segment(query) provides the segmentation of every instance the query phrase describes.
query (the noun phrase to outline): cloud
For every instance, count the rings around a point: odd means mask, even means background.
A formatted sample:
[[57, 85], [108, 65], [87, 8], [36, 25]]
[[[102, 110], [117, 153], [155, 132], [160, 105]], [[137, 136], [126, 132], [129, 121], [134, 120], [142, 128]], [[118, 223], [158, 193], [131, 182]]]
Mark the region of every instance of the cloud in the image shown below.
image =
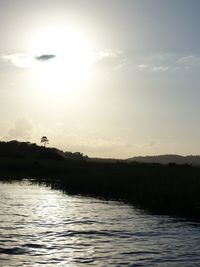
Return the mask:
[[153, 66], [155, 67], [151, 67], [151, 71], [156, 72], [164, 72], [170, 69], [169, 68], [168, 66]]
[[[135, 56], [131, 55], [127, 56], [124, 51], [120, 50], [108, 49], [107, 50], [95, 51], [91, 51], [90, 55], [92, 59], [91, 66], [100, 70], [107, 71], [108, 73], [111, 71], [116, 71], [124, 69], [128, 66], [128, 67], [133, 66], [134, 69], [138, 71], [150, 72], [155, 73], [159, 72], [192, 71], [200, 71], [200, 54], [190, 54], [180, 55], [169, 53], [145, 54], [147, 55]], [[56, 58], [56, 54], [45, 54], [37, 55], [30, 53], [16, 53], [14, 54], [4, 54], [0, 55], [0, 61], [14, 66], [20, 68], [31, 68], [43, 62], [46, 62], [55, 58]], [[63, 52], [63, 56], [62, 60], [67, 62], [67, 58]]]
[[26, 53], [18, 53], [14, 54], [5, 54], [0, 56], [0, 59], [4, 62], [15, 66], [21, 68], [29, 68], [33, 66], [35, 60], [32, 54]]
[[17, 53], [13, 54], [6, 54], [0, 55], [0, 60], [8, 64], [10, 64], [16, 67], [21, 68], [30, 68], [34, 66], [38, 62], [42, 62], [50, 60], [56, 57], [56, 55], [50, 54], [43, 54], [39, 56], [36, 56], [30, 53]]
[[8, 131], [9, 127], [9, 123], [8, 122], [0, 121], [0, 139], [4, 139], [4, 138]]
[[139, 62], [138, 63], [136, 66], [136, 69], [140, 71], [151, 72], [163, 72], [175, 70], [176, 61], [177, 59], [176, 55], [169, 53], [156, 53], [154, 54], [149, 54], [141, 56], [141, 58], [134, 59]]
[[123, 52], [120, 50], [102, 50], [104, 51], [100, 51], [96, 53], [97, 60], [100, 60], [104, 58], [115, 58], [122, 54]]
[[181, 56], [176, 54], [166, 53], [159, 53], [152, 55], [147, 55], [140, 58], [142, 59], [137, 59], [138, 62], [134, 64], [134, 61], [133, 63], [136, 69], [140, 71], [159, 72], [165, 72], [172, 71], [170, 72], [179, 71], [200, 71], [200, 55], [196, 54], [183, 55]]
[[187, 64], [193, 62], [195, 59], [194, 55], [187, 55], [185, 56], [184, 56], [178, 59], [177, 62], [179, 64]]
[[120, 70], [126, 66], [127, 64], [127, 62], [124, 56], [124, 55], [123, 51], [119, 50], [104, 50], [102, 51], [98, 51], [94, 53], [94, 62], [93, 66], [98, 68], [102, 68], [101, 67], [107, 70]]
[[144, 69], [148, 68], [148, 65], [146, 64], [139, 64], [138, 67], [140, 69]]
[[177, 65], [178, 63], [181, 68], [184, 68], [184, 70], [188, 70], [192, 71], [193, 70], [197, 71], [198, 70], [199, 72], [200, 68], [200, 55], [187, 55], [182, 57], [180, 57], [177, 61]]
[[154, 72], [164, 72], [170, 70], [170, 67], [169, 66], [165, 66], [159, 65], [160, 66], [155, 65], [140, 64], [136, 66], [138, 67], [137, 68], [140, 70], [141, 70], [145, 71], [143, 70]]
[[56, 57], [56, 55], [52, 54], [42, 54], [44, 55], [36, 56], [35, 58], [36, 60], [41, 61], [47, 61], [52, 59]]
[[9, 139], [26, 140], [30, 140], [31, 138], [33, 127], [32, 123], [27, 119], [25, 118], [19, 118], [14, 124], [12, 128], [8, 131], [8, 136], [7, 134], [6, 139], [11, 140]]
[[[19, 68], [31, 68], [37, 64], [51, 60], [55, 58], [57, 56], [54, 54], [45, 54], [37, 55], [30, 53], [15, 53], [13, 54], [1, 54], [0, 57], [0, 61], [3, 61], [4, 63], [12, 65]], [[109, 49], [108, 50], [96, 51], [91, 51], [90, 55], [92, 59], [92, 66], [102, 66], [115, 69], [120, 69], [126, 65], [126, 63], [123, 57], [122, 56], [123, 52], [119, 50], [115, 50]], [[62, 60], [67, 62], [67, 57], [63, 51], [63, 56]]]

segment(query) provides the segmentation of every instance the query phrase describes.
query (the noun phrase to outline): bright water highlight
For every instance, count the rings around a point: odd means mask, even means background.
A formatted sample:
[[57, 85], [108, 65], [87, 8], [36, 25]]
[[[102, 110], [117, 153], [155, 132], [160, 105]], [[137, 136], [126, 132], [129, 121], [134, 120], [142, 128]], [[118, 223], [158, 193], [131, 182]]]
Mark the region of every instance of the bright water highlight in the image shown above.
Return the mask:
[[26, 183], [14, 183], [12, 184], [0, 183], [0, 266], [4, 267], [19, 266], [87, 266], [168, 266], [173, 267], [177, 266], [188, 267], [199, 266], [200, 262], [200, 224], [196, 222], [190, 222], [182, 219], [165, 216], [155, 215], [148, 214], [129, 205], [114, 201], [105, 201], [97, 199], [78, 196], [70, 196], [43, 186], [33, 185]]

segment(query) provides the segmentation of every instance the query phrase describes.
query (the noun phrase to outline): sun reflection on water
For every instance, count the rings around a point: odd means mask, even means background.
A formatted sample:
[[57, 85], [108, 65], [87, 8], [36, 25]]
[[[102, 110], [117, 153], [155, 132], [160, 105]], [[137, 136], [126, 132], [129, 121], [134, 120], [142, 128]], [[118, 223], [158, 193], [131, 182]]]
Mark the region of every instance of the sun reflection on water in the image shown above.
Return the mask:
[[[138, 265], [142, 265], [145, 261], [146, 266], [160, 266], [159, 264], [163, 262], [167, 266], [175, 266], [177, 259], [181, 260], [182, 266], [186, 267], [188, 262], [192, 264], [200, 260], [199, 251], [199, 231], [198, 227], [193, 227], [190, 223], [165, 216], [155, 216], [139, 211], [128, 205], [119, 202], [111, 201], [104, 201], [92, 198], [65, 195], [61, 192], [52, 190], [46, 187], [25, 183], [21, 184], [15, 183], [13, 184], [0, 184], [0, 251], [1, 255], [0, 260], [0, 266], [8, 267], [27, 266], [40, 266], [45, 264], [47, 266], [88, 266], [92, 265], [99, 266], [117, 266], [133, 264]], [[193, 251], [189, 256], [187, 253], [192, 246]]]

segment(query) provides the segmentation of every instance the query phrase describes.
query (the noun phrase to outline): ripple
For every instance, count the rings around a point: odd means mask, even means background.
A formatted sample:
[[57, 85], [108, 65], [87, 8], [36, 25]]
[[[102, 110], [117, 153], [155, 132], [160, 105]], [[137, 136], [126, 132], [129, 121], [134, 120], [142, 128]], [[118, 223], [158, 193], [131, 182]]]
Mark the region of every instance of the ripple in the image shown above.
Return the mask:
[[198, 266], [200, 259], [199, 253], [200, 245], [199, 241], [200, 235], [200, 224], [181, 219], [164, 216], [158, 216], [141, 212], [126, 204], [114, 201], [108, 202], [92, 198], [74, 197], [65, 195], [58, 191], [53, 191], [48, 188], [25, 184], [21, 187], [16, 184], [0, 184], [0, 205], [1, 215], [0, 238], [0, 266], [10, 266], [14, 267], [21, 266], [39, 266], [43, 265], [52, 266], [88, 266], [92, 265], [99, 266], [167, 266], [171, 267], [180, 266], [185, 267]]
[[153, 254], [157, 255], [161, 253], [153, 251], [131, 251], [129, 252], [124, 252], [121, 254], [128, 255], [136, 255], [149, 254]]
[[5, 254], [13, 255], [17, 255], [26, 254], [27, 250], [24, 249], [19, 247], [7, 248], [1, 248], [0, 246], [0, 253]]
[[24, 244], [23, 247], [34, 248], [36, 249], [41, 248], [45, 249], [46, 247], [46, 246], [38, 244], [26, 243], [28, 244]]

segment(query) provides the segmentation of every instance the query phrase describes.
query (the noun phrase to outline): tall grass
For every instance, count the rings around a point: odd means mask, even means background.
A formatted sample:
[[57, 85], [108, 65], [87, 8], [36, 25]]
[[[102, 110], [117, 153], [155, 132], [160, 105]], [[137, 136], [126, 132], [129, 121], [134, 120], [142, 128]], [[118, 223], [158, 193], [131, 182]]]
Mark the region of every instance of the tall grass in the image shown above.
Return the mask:
[[154, 164], [131, 163], [121, 162], [91, 162], [84, 160], [64, 160], [42, 159], [38, 160], [17, 158], [1, 158], [0, 165], [0, 180], [10, 180], [14, 179], [21, 180], [25, 178], [38, 183], [42, 183], [65, 192], [96, 196], [107, 198], [123, 199], [140, 207], [158, 211], [164, 213], [168, 213], [181, 214], [200, 217], [200, 168], [186, 165], [180, 165], [172, 164], [168, 165]]

